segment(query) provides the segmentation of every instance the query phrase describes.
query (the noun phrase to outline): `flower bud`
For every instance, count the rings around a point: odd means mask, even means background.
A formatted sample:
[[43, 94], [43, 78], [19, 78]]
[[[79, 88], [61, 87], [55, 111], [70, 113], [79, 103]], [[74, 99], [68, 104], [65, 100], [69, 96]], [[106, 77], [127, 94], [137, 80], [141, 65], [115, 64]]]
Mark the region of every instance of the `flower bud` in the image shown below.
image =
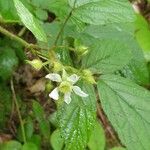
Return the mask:
[[96, 84], [96, 82], [93, 76], [91, 71], [89, 70], [83, 70], [82, 74], [84, 79], [87, 81], [92, 84]]
[[62, 70], [63, 66], [62, 64], [58, 62], [54, 62], [53, 65], [53, 70], [54, 72], [58, 72]]
[[39, 59], [35, 59], [31, 61], [27, 60], [26, 61], [27, 63], [31, 65], [34, 69], [39, 70], [42, 68], [43, 64], [41, 60]]

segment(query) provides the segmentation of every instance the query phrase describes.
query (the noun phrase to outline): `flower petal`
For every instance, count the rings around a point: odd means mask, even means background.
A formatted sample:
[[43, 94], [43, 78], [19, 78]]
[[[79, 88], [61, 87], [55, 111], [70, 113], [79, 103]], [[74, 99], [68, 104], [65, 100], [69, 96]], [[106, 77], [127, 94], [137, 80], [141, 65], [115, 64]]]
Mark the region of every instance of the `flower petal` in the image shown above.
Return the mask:
[[74, 84], [78, 81], [80, 77], [78, 75], [74, 74], [73, 74], [66, 79], [73, 84]]
[[58, 88], [55, 88], [49, 95], [49, 97], [55, 100], [58, 100], [59, 99], [59, 95], [58, 91], [59, 93]]
[[87, 94], [81, 90], [81, 88], [77, 86], [73, 86], [73, 90], [75, 93], [76, 94], [80, 96], [81, 97], [87, 97], [89, 95]]
[[50, 81], [61, 82], [62, 81], [61, 76], [59, 74], [55, 73], [51, 73], [45, 76], [45, 78], [52, 80]]
[[71, 101], [71, 92], [67, 92], [69, 93], [65, 93], [64, 98], [64, 100], [68, 105]]

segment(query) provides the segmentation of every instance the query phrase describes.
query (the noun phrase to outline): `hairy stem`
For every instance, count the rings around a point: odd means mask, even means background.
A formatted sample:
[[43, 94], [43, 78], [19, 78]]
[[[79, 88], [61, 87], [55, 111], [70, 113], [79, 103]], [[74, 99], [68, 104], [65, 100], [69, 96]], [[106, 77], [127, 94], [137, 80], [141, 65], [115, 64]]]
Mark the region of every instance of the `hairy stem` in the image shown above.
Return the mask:
[[17, 110], [19, 120], [20, 122], [22, 135], [24, 143], [26, 143], [26, 138], [24, 126], [21, 114], [19, 107], [18, 101], [17, 100], [15, 91], [13, 81], [13, 80], [12, 78], [10, 82], [11, 86], [11, 89], [13, 97], [14, 102], [16, 107], [16, 112]]

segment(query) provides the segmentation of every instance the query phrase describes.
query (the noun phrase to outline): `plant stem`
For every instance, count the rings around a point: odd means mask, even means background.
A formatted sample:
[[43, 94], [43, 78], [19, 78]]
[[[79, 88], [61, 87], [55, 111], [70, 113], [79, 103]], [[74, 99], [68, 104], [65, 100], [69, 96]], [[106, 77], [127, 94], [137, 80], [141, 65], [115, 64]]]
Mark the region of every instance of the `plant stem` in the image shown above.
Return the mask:
[[25, 47], [29, 49], [40, 49], [41, 50], [42, 49], [49, 50], [49, 48], [43, 48], [38, 46], [38, 45], [30, 43], [27, 42], [16, 35], [10, 32], [1, 26], [0, 27], [0, 32], [8, 37], [13, 40], [17, 41]]
[[13, 81], [13, 80], [12, 78], [10, 82], [11, 86], [11, 89], [13, 97], [14, 102], [16, 106], [16, 111], [17, 111], [20, 123], [22, 135], [24, 143], [26, 143], [26, 138], [24, 126], [22, 118], [21, 113], [19, 109], [19, 105], [17, 100], [15, 91]]
[[69, 14], [65, 20], [58, 34], [54, 43], [54, 46], [57, 45], [57, 41], [58, 43], [59, 38], [61, 35], [68, 21], [72, 15], [72, 13], [74, 10], [76, 2], [76, 0], [75, 0], [74, 5]]
[[20, 38], [12, 33], [8, 31], [4, 28], [1, 26], [0, 27], [0, 32], [5, 35], [11, 39], [13, 39], [17, 41], [26, 47], [30, 47], [30, 44], [28, 43], [24, 40]]

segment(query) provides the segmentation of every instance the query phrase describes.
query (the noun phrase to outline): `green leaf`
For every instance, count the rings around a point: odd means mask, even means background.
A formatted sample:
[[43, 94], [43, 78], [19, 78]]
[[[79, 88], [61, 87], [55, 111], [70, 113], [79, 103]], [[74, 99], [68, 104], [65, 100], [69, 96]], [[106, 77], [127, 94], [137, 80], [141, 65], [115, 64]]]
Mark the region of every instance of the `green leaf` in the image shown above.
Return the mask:
[[95, 73], [100, 73], [104, 74], [107, 73], [111, 73], [115, 71], [123, 68], [131, 59], [131, 52], [130, 48], [129, 48], [122, 43], [114, 40], [100, 40], [90, 47], [90, 50], [88, 54], [83, 58], [82, 67], [88, 69], [89, 69]]
[[92, 129], [95, 124], [96, 114], [96, 99], [93, 87], [88, 85], [85, 85], [81, 88], [87, 93], [89, 93], [89, 96], [85, 98], [80, 98], [79, 96], [73, 95], [72, 96], [72, 100], [70, 104], [68, 106], [65, 102], [64, 104], [59, 110], [58, 115], [60, 128], [61, 134], [64, 140], [66, 145], [65, 150], [75, 150], [79, 149], [80, 150], [84, 150], [85, 147], [88, 142], [91, 132]]
[[[73, 12], [73, 17], [74, 17], [86, 23], [97, 25], [100, 24], [107, 24], [117, 22], [117, 23], [126, 22], [133, 22], [135, 17], [134, 14], [134, 12], [131, 6], [127, 0], [122, 1], [114, 0], [91, 0], [93, 1], [87, 0], [80, 1], [82, 0], [78, 1], [77, 2], [76, 7], [74, 11]], [[73, 0], [70, 1], [71, 7], [73, 7]]]
[[44, 33], [43, 29], [38, 22], [30, 12], [23, 4], [20, 0], [14, 0], [14, 3], [17, 10], [19, 16], [24, 25], [32, 32], [39, 41], [47, 42], [46, 34]]
[[4, 80], [9, 79], [7, 78], [11, 77], [12, 74], [15, 68], [17, 67], [18, 63], [18, 59], [13, 49], [6, 47], [2, 47], [0, 50], [0, 77]]
[[150, 124], [150, 92], [143, 88], [139, 86], [130, 80], [118, 76], [112, 75], [105, 75], [100, 77], [100, 79], [98, 83], [98, 90], [100, 97], [101, 102], [104, 110], [114, 128], [117, 132], [122, 143], [126, 146], [128, 150], [149, 150], [150, 148], [150, 130], [149, 132]]
[[53, 150], [62, 150], [64, 144], [64, 140], [62, 138], [59, 130], [58, 129], [54, 131], [51, 136], [50, 140]]
[[70, 9], [69, 5], [68, 4], [67, 0], [50, 0], [50, 2], [48, 6], [48, 9], [49, 11], [54, 13], [57, 17], [63, 21], [64, 21], [64, 20], [69, 13]]
[[115, 148], [110, 149], [112, 150], [127, 150], [125, 148], [119, 147], [115, 147]]
[[[126, 23], [118, 24], [114, 23], [116, 24], [106, 25], [96, 25], [98, 26], [91, 25], [86, 27], [85, 32], [86, 33], [91, 36], [95, 39], [94, 43], [97, 39], [97, 41], [106, 39], [106, 40], [110, 39], [114, 39], [120, 42], [120, 41], [122, 42], [131, 49], [132, 55], [132, 59], [121, 71], [121, 72], [124, 76], [129, 78], [136, 82], [137, 83], [143, 85], [147, 85], [149, 82], [149, 76], [145, 58], [144, 57], [143, 52], [137, 41], [135, 39], [134, 34], [135, 32], [134, 23]], [[86, 39], [84, 36], [83, 38], [84, 42]]]
[[50, 128], [49, 121], [45, 119], [45, 115], [44, 110], [40, 104], [36, 101], [33, 101], [33, 111], [36, 118], [39, 124], [39, 126], [41, 133], [44, 137], [45, 139], [49, 139], [50, 133]]
[[89, 143], [88, 141], [88, 146], [90, 150], [104, 150], [105, 146], [105, 134], [103, 129], [100, 123], [101, 122], [97, 122], [95, 127], [90, 138]]
[[38, 148], [34, 143], [28, 142], [24, 144], [22, 148], [22, 150], [38, 150]]
[[33, 102], [33, 111], [36, 118], [40, 123], [42, 121], [44, 116], [45, 116], [43, 108], [39, 103], [40, 102], [34, 101]]
[[34, 143], [39, 149], [38, 150], [42, 149], [41, 148], [41, 136], [39, 135], [35, 135], [37, 134], [33, 135], [29, 140], [28, 138], [28, 142]]
[[0, 150], [22, 150], [22, 146], [19, 142], [15, 141], [11, 141], [1, 144], [0, 145]]
[[14, 22], [19, 22], [19, 17], [18, 19], [17, 13], [13, 5], [13, 1], [11, 0], [1, 0], [0, 3], [0, 15], [2, 16], [2, 20], [5, 22], [9, 23]]

